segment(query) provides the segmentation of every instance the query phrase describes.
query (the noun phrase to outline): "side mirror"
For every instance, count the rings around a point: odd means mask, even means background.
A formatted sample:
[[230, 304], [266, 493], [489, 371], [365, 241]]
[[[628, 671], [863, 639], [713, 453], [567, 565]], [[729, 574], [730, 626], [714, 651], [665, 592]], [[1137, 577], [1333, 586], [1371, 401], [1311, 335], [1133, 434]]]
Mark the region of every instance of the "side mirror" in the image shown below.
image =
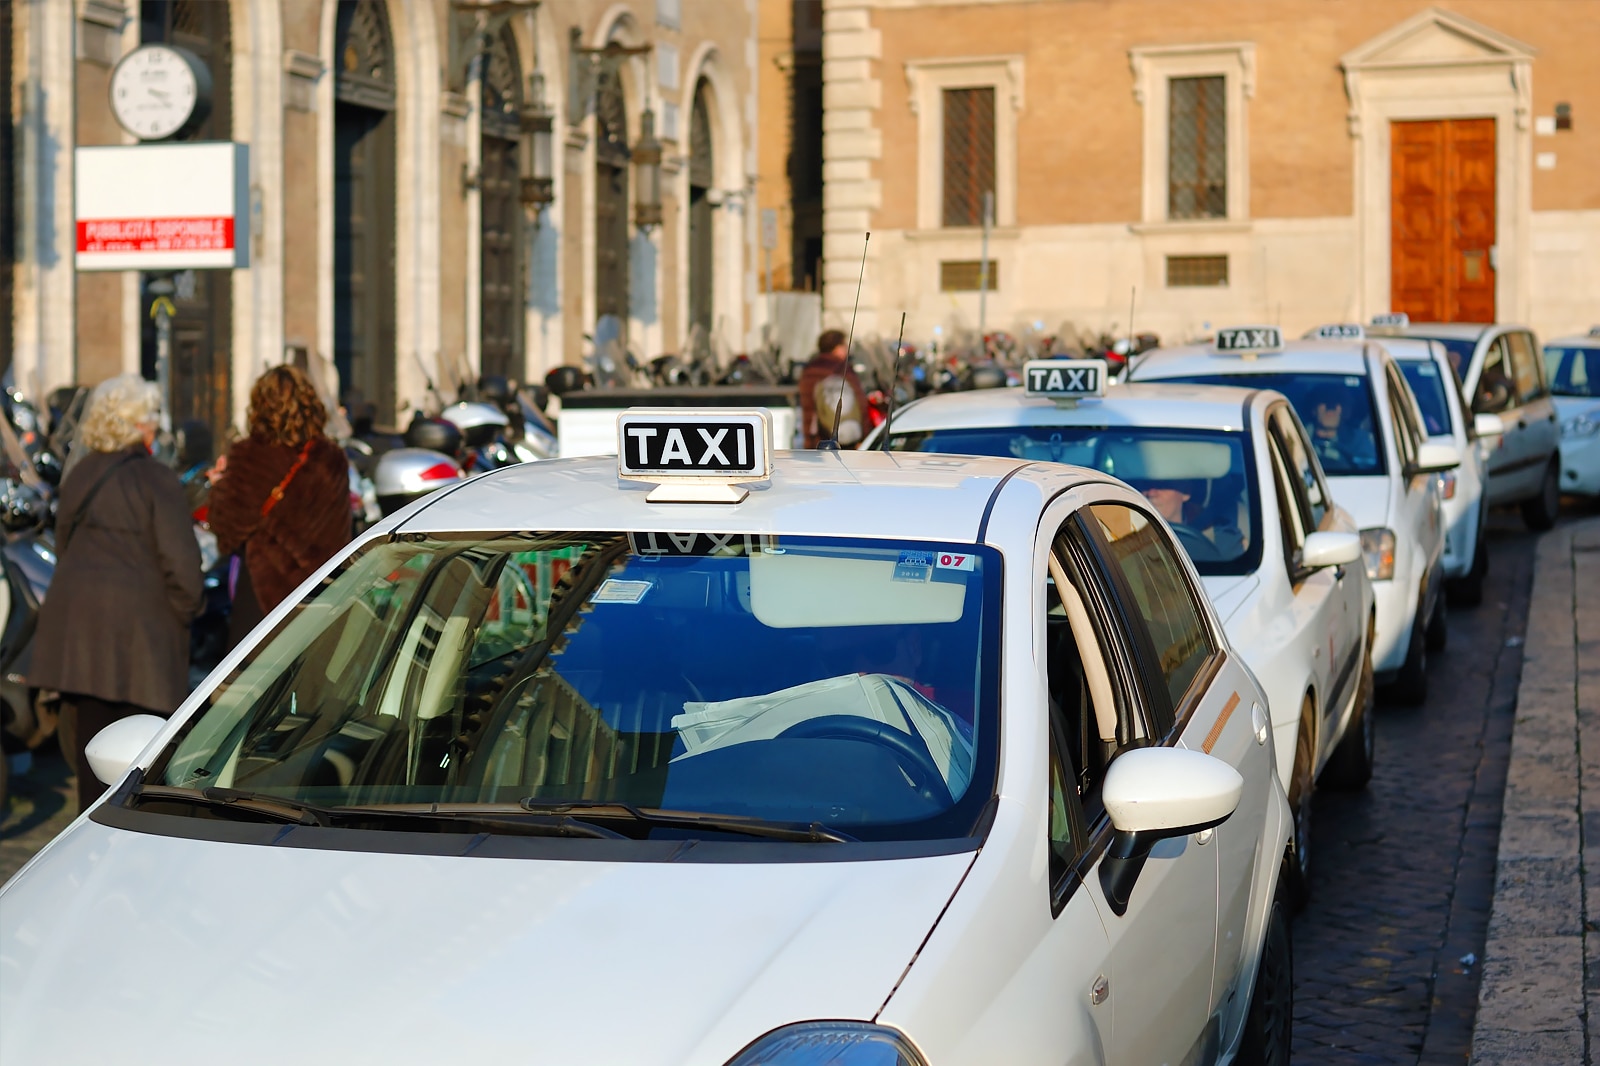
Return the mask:
[[1474, 416], [1474, 433], [1481, 438], [1485, 438], [1502, 436], [1505, 431], [1504, 421], [1498, 414], [1490, 413], [1481, 413]]
[[1100, 881], [1107, 901], [1118, 916], [1126, 912], [1133, 888], [1153, 846], [1161, 840], [1183, 836], [1216, 826], [1228, 818], [1237, 807], [1242, 794], [1243, 778], [1230, 764], [1200, 752], [1176, 748], [1153, 747], [1129, 750], [1116, 758], [1108, 768], [1103, 787], [1103, 802], [1116, 833], [1100, 865]]
[[140, 714], [117, 720], [96, 734], [89, 742], [85, 750], [86, 757], [96, 777], [106, 785], [116, 784], [138, 756], [165, 725], [167, 720], [155, 715]]
[[1308, 570], [1351, 564], [1363, 559], [1360, 534], [1340, 531], [1320, 531], [1308, 534], [1301, 555], [1301, 565]]
[[1439, 440], [1423, 442], [1419, 447], [1417, 457], [1407, 472], [1408, 477], [1418, 474], [1440, 473], [1457, 468], [1461, 461], [1459, 453], [1453, 444]]

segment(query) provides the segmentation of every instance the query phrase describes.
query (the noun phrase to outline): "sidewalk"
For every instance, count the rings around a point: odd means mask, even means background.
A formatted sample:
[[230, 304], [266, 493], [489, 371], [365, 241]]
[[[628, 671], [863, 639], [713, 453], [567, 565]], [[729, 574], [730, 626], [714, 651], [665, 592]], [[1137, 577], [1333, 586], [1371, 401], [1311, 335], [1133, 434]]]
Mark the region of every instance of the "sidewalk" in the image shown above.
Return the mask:
[[1591, 518], [1552, 530], [1539, 543], [1503, 811], [1493, 909], [1489, 924], [1471, 1061], [1476, 1066], [1539, 1064], [1591, 1066], [1591, 1008], [1600, 1008], [1600, 518]]

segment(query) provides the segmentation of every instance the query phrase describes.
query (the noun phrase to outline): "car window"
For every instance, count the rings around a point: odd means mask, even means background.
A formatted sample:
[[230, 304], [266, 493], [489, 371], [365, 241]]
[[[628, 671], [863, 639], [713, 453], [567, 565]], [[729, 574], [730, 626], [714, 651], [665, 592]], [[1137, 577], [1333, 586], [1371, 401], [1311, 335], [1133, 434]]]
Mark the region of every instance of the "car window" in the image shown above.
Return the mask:
[[1453, 433], [1453, 421], [1446, 391], [1449, 385], [1436, 362], [1429, 360], [1397, 360], [1397, 364], [1411, 389], [1423, 419], [1424, 427], [1428, 436], [1447, 435]]
[[1308, 531], [1314, 531], [1322, 527], [1330, 506], [1330, 497], [1313, 451], [1308, 446], [1304, 429], [1290, 409], [1279, 407], [1272, 414], [1273, 425], [1281, 440], [1286, 461], [1303, 507]]
[[1286, 570], [1292, 578], [1298, 567], [1297, 561], [1304, 546], [1306, 534], [1305, 518], [1295, 490], [1294, 479], [1290, 473], [1282, 442], [1276, 432], [1269, 434], [1269, 457], [1273, 471], [1278, 501]]
[[1145, 495], [1174, 528], [1180, 544], [1202, 575], [1240, 575], [1254, 572], [1260, 563], [1259, 511], [1251, 442], [1243, 432], [1183, 429], [1155, 426], [1126, 427], [1084, 426], [1007, 427], [934, 429], [892, 434], [890, 450], [996, 455], [1085, 466], [1114, 475]]
[[1551, 345], [1544, 349], [1547, 375], [1552, 393], [1559, 396], [1592, 397], [1600, 396], [1600, 347], [1572, 346], [1568, 347]]
[[1383, 450], [1378, 445], [1376, 410], [1366, 375], [1286, 372], [1249, 372], [1164, 378], [1160, 380], [1273, 389], [1284, 394], [1305, 426], [1325, 473], [1332, 477], [1380, 475], [1386, 470]]
[[1546, 395], [1546, 390], [1541, 361], [1538, 356], [1531, 335], [1518, 331], [1507, 335], [1514, 378], [1519, 399], [1523, 403], [1529, 403], [1542, 398]]
[[1409, 466], [1415, 462], [1422, 432], [1407, 397], [1406, 387], [1399, 375], [1391, 365], [1385, 367], [1388, 399], [1395, 442], [1402, 468]]
[[1501, 413], [1516, 406], [1517, 401], [1506, 340], [1502, 335], [1494, 341], [1487, 352], [1474, 392], [1473, 403], [1473, 413]]
[[1158, 674], [1175, 713], [1180, 711], [1203, 666], [1217, 650], [1192, 588], [1174, 549], [1150, 514], [1116, 502], [1091, 505], [1092, 527], [1103, 546], [1114, 581], [1119, 581], [1136, 606], [1138, 618], [1130, 620], [1146, 632], [1154, 660], [1149, 664]]
[[353, 556], [252, 650], [152, 767], [150, 780], [169, 786], [238, 788], [322, 806], [606, 802], [806, 824], [819, 821], [865, 841], [967, 837], [992, 791], [998, 749], [999, 555], [990, 548], [841, 538], [594, 532], [482, 536], [418, 535], [373, 544]]

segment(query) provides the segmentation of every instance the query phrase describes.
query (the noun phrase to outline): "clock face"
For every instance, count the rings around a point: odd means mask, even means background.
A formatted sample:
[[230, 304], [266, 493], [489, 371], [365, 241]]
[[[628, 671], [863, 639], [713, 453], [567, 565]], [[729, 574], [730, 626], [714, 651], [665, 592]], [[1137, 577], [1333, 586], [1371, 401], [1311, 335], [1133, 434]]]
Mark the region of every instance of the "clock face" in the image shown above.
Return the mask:
[[160, 140], [179, 131], [193, 114], [199, 98], [199, 85], [196, 72], [188, 57], [171, 47], [154, 44], [140, 47], [123, 58], [113, 72], [110, 84], [110, 100], [116, 120], [131, 134], [143, 140]]

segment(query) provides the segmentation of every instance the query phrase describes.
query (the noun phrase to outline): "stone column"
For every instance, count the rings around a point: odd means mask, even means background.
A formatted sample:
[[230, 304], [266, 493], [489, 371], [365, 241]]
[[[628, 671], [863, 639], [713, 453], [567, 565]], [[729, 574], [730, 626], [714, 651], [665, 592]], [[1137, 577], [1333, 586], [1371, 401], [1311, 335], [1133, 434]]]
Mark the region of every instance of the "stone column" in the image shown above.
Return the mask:
[[[874, 176], [874, 162], [882, 156], [882, 137], [876, 123], [882, 95], [881, 82], [875, 75], [874, 62], [882, 55], [881, 32], [871, 26], [871, 5], [863, 0], [824, 0], [823, 33], [823, 325], [848, 330], [862, 268], [863, 240], [872, 223], [873, 212], [881, 206], [881, 184]], [[875, 268], [876, 252], [868, 243], [855, 335], [868, 336], [878, 332], [879, 288]]]

